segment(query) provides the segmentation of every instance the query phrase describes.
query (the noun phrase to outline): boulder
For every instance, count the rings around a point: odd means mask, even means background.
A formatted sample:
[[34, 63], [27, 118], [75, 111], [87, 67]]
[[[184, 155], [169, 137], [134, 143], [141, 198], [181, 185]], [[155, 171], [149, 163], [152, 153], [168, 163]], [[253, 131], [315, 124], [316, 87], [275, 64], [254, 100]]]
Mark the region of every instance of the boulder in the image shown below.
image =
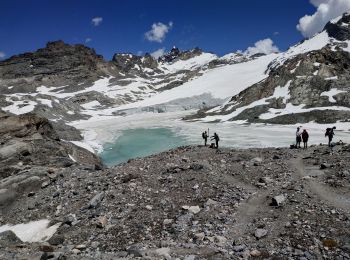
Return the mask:
[[63, 243], [65, 239], [64, 235], [56, 234], [55, 234], [47, 241], [50, 245], [54, 245], [55, 246], [63, 244]]
[[325, 169], [330, 168], [330, 164], [324, 163], [323, 163], [320, 165], [320, 169]]
[[286, 198], [284, 195], [279, 195], [272, 198], [271, 206], [280, 206], [285, 202]]
[[0, 246], [2, 247], [6, 247], [21, 244], [22, 242], [16, 235], [13, 231], [9, 230], [7, 231], [3, 231], [5, 232], [0, 233]]
[[105, 193], [103, 192], [101, 192], [99, 193], [93, 197], [89, 203], [89, 208], [97, 208], [100, 204], [104, 198], [105, 197]]
[[200, 212], [201, 210], [199, 206], [182, 206], [182, 208], [193, 214], [196, 214]]
[[258, 239], [260, 239], [266, 236], [268, 232], [267, 230], [263, 229], [257, 229], [254, 234], [254, 236]]
[[129, 255], [133, 255], [135, 257], [143, 257], [144, 255], [144, 250], [142, 246], [138, 244], [134, 244], [127, 248], [127, 250], [126, 250]]

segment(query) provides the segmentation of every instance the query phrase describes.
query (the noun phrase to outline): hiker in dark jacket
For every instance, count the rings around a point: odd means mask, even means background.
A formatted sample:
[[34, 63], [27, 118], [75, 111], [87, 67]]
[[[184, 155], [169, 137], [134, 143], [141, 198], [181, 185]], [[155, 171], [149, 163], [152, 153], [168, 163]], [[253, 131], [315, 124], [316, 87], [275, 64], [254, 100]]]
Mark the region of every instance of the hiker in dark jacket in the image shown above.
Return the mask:
[[213, 133], [215, 134], [211, 137], [211, 140], [215, 140], [216, 149], [217, 148], [219, 148], [218, 142], [219, 144], [220, 139], [217, 133]]
[[207, 146], [207, 142], [208, 136], [207, 131], [206, 131], [202, 133], [202, 137], [204, 140], [204, 145]]
[[331, 144], [334, 134], [335, 136], [334, 130], [336, 129], [335, 125], [333, 128], [327, 128], [326, 130], [325, 137], [328, 136], [328, 142], [329, 140], [328, 145], [330, 147], [333, 145]]
[[304, 149], [307, 149], [307, 145], [309, 137], [309, 135], [307, 131], [305, 130], [307, 129], [304, 129], [301, 135], [304, 146]]
[[301, 135], [301, 127], [297, 127], [296, 136], [296, 148], [302, 148], [300, 147], [301, 145], [302, 138]]

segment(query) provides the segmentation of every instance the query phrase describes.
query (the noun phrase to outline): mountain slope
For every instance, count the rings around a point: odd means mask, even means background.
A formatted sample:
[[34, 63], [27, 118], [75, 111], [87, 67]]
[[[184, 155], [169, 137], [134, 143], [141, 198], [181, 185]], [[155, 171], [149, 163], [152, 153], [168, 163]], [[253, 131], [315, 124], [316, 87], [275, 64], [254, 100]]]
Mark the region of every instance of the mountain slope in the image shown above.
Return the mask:
[[286, 124], [299, 122], [303, 123], [313, 121], [320, 123], [328, 123], [350, 119], [350, 14], [345, 14], [340, 18], [327, 24], [323, 32], [308, 40], [291, 48], [286, 52], [279, 55], [269, 66], [269, 76], [263, 81], [255, 84], [238, 94], [234, 93], [230, 101], [221, 106], [217, 107], [206, 112], [204, 121], [227, 121], [246, 120], [246, 122], [261, 122]]
[[[93, 50], [81, 45], [69, 45], [60, 41], [48, 43], [46, 47], [35, 52], [14, 56], [7, 60], [0, 62], [0, 106], [5, 111], [16, 114], [33, 112], [54, 120], [74, 121], [80, 119], [86, 119], [97, 114], [110, 115], [114, 112], [121, 110], [120, 105], [135, 103], [132, 107], [140, 106], [139, 102], [154, 96], [159, 99], [158, 94], [163, 93], [160, 97], [168, 96], [165, 102], [188, 97], [205, 94], [205, 99], [199, 98], [197, 104], [191, 104], [191, 108], [200, 108], [222, 104], [221, 98], [226, 98], [230, 96], [227, 82], [232, 80], [226, 76], [230, 74], [230, 65], [249, 61], [253, 59], [240, 54], [232, 54], [220, 58], [213, 54], [203, 52], [198, 48], [188, 51], [181, 51], [175, 47], [168, 53], [157, 60], [148, 54], [142, 57], [129, 54], [115, 54], [111, 61], [106, 61]], [[203, 89], [196, 89], [195, 87], [185, 85], [194, 80], [200, 78], [208, 73], [219, 80], [224, 86], [225, 94], [211, 88], [213, 81], [209, 80], [207, 86]], [[246, 75], [246, 86], [256, 82], [248, 79], [254, 74], [255, 67], [251, 67], [250, 75]], [[182, 104], [175, 109], [188, 109], [187, 104]], [[225, 74], [215, 75], [215, 69]], [[219, 93], [214, 97], [206, 94]], [[172, 96], [172, 92], [179, 93]], [[257, 75], [259, 81], [261, 76]]]

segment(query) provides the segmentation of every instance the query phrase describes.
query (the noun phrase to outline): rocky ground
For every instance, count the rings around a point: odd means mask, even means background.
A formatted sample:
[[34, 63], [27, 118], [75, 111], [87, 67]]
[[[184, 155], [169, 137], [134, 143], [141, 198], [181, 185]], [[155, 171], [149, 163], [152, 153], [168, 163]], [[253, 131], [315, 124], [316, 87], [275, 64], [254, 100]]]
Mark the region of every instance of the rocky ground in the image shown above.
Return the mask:
[[[97, 170], [76, 163], [66, 167], [51, 167], [26, 165], [26, 170], [36, 177], [37, 185], [23, 185], [16, 197], [1, 206], [0, 225], [24, 223], [48, 218], [52, 224], [60, 225], [56, 233], [47, 242], [23, 243], [11, 232], [0, 234], [0, 259], [128, 259], [137, 257], [144, 259], [323, 259], [350, 259], [350, 145], [339, 145], [331, 149], [325, 146], [312, 147], [307, 150], [293, 149], [250, 149], [244, 150], [222, 149], [218, 150], [200, 146], [182, 147], [145, 158], [132, 160], [127, 163], [107, 169]], [[16, 186], [16, 177], [24, 172], [17, 172], [1, 179], [0, 189], [7, 183], [7, 189]]]

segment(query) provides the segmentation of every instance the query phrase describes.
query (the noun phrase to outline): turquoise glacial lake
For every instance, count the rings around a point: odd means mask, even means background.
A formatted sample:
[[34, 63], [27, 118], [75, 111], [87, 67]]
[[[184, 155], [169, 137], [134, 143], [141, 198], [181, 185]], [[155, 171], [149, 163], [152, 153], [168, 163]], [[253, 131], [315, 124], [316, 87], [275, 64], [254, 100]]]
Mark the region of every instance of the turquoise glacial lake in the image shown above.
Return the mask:
[[131, 129], [122, 131], [122, 133], [113, 143], [109, 143], [104, 146], [103, 152], [99, 154], [105, 165], [110, 166], [116, 165], [127, 161], [133, 158], [144, 157], [150, 155], [155, 154], [184, 145], [188, 144], [184, 138], [176, 134], [172, 129], [166, 128], [153, 128], [149, 129], [141, 128]]

